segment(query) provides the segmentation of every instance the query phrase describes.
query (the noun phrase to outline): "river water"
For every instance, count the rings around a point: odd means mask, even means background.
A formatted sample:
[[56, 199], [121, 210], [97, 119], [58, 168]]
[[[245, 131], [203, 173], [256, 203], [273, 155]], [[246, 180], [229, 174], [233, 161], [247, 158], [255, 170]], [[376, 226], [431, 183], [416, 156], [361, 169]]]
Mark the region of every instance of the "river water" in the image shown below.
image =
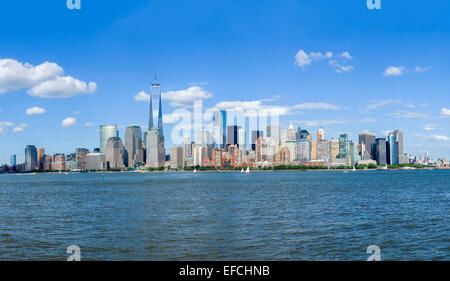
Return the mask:
[[0, 175], [0, 260], [65, 260], [69, 256], [66, 252], [67, 246], [76, 245], [81, 249], [81, 260], [366, 260], [370, 255], [365, 251], [369, 245], [378, 245], [382, 260], [450, 260], [450, 226], [449, 222], [450, 170], [426, 170], [400, 171], [358, 171], [345, 173], [341, 171], [283, 172], [254, 172], [249, 175], [237, 172], [185, 173], [123, 173], [99, 174], [74, 174]]

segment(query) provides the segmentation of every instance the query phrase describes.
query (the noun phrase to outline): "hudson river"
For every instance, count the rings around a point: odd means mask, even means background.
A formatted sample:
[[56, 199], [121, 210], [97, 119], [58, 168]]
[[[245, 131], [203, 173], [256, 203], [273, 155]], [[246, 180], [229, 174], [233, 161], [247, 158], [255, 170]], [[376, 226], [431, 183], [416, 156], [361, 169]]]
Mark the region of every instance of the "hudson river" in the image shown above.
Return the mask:
[[81, 260], [365, 260], [371, 255], [365, 252], [369, 245], [379, 245], [382, 260], [450, 260], [450, 225], [449, 220], [450, 170], [415, 170], [411, 171], [361, 171], [345, 173], [341, 171], [287, 172], [254, 172], [247, 175], [239, 172], [193, 173], [124, 173], [100, 174], [74, 174], [0, 175], [0, 260], [67, 260], [66, 250], [69, 245], [77, 245], [81, 250]]

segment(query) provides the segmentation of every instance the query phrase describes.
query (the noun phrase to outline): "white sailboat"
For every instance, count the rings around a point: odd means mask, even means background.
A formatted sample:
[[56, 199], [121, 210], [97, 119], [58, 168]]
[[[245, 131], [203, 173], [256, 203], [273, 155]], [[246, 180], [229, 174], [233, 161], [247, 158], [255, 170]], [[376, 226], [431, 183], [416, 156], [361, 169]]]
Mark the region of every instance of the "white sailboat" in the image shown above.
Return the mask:
[[194, 173], [198, 172], [197, 171], [196, 167], [193, 172]]
[[354, 165], [352, 171], [356, 171], [356, 169]]
[[241, 172], [242, 173], [244, 173], [244, 169], [242, 167]]
[[247, 174], [251, 173], [250, 172], [250, 170], [248, 166], [245, 172]]

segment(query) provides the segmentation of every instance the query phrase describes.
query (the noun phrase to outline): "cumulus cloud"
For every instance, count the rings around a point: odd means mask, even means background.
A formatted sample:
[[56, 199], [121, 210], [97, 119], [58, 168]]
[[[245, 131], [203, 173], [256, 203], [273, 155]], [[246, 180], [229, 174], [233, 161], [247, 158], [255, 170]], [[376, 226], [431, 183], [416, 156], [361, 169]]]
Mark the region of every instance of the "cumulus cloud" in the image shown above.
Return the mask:
[[29, 115], [35, 115], [42, 114], [46, 113], [46, 110], [44, 108], [38, 107], [31, 107], [33, 108], [29, 108], [26, 110], [26, 114]]
[[92, 94], [97, 90], [97, 86], [95, 82], [91, 82], [87, 83], [74, 78], [70, 76], [66, 76], [64, 77], [57, 77], [56, 79], [43, 82], [27, 91], [31, 96], [37, 96], [43, 98], [65, 98], [72, 97], [77, 95]]
[[441, 111], [441, 115], [448, 116], [450, 116], [450, 109], [444, 108], [442, 108]]
[[10, 127], [14, 126], [14, 123], [7, 121], [0, 121], [0, 134], [4, 134], [8, 131], [8, 127]]
[[380, 99], [378, 100], [369, 100], [368, 103], [369, 103], [364, 109], [365, 112], [371, 111], [383, 106], [395, 103], [401, 103], [402, 101], [403, 100], [385, 99]]
[[437, 130], [438, 125], [434, 124], [426, 124], [428, 125], [423, 125], [423, 130], [428, 131], [432, 131]]
[[383, 76], [401, 76], [404, 72], [405, 68], [402, 66], [390, 66], [386, 68], [383, 74]]
[[313, 62], [311, 61], [316, 61], [324, 59], [329, 59], [333, 57], [333, 53], [329, 51], [323, 54], [320, 52], [310, 52], [310, 54], [308, 54], [302, 49], [296, 53], [295, 58], [295, 64], [300, 67], [303, 68], [308, 65], [309, 65]]
[[24, 131], [24, 130], [27, 126], [28, 125], [24, 123], [22, 124], [21, 124], [13, 128], [13, 132], [20, 132]]
[[446, 142], [450, 141], [450, 137], [443, 135], [416, 135], [416, 137], [419, 137], [426, 140], [431, 141], [438, 141], [442, 142], [442, 141]]
[[0, 94], [16, 90], [28, 88], [27, 93], [33, 96], [48, 98], [64, 98], [96, 92], [97, 86], [94, 82], [87, 83], [69, 76], [63, 76], [64, 72], [63, 68], [55, 63], [45, 62], [37, 66], [27, 63], [23, 63], [13, 59], [0, 59]]
[[61, 124], [62, 126], [62, 127], [66, 128], [70, 128], [75, 126], [77, 122], [76, 118], [70, 117], [68, 117], [64, 119]]
[[344, 66], [340, 64], [335, 60], [331, 60], [329, 63], [329, 65], [335, 68], [336, 68], [336, 73], [350, 72], [354, 69], [354, 67], [350, 65]]
[[346, 58], [344, 59], [351, 60], [352, 58], [352, 56], [348, 53], [350, 52], [345, 51], [346, 52], [342, 52], [340, 55], [341, 58]]
[[[172, 91], [162, 92], [162, 99], [170, 101], [170, 105], [174, 107], [183, 107], [181, 106], [188, 107], [193, 106], [195, 100], [201, 100], [211, 98], [212, 94], [204, 89], [198, 86], [192, 86], [187, 89]], [[133, 97], [137, 101], [150, 101], [150, 95], [142, 91], [137, 94]]]

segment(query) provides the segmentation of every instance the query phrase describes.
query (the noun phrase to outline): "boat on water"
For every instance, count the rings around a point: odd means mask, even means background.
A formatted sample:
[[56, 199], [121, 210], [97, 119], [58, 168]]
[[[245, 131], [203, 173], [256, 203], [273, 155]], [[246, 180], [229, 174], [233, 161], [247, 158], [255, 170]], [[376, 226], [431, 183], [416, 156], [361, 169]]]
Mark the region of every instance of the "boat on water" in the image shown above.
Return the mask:
[[197, 171], [196, 167], [193, 172], [194, 173], [198, 172]]
[[241, 172], [242, 173], [244, 173], [244, 169], [242, 167]]
[[250, 172], [250, 170], [248, 166], [245, 172], [247, 174], [251, 173]]
[[352, 171], [356, 171], [355, 165], [354, 167], [353, 165]]

